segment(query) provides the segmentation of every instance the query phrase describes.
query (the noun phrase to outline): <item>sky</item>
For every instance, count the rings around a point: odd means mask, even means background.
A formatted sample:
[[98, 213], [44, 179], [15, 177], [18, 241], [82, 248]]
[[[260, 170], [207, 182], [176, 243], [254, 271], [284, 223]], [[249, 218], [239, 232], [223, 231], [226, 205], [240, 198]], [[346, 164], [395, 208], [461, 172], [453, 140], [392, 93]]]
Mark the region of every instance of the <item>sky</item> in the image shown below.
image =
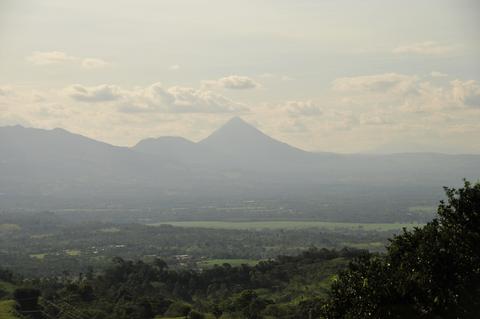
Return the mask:
[[49, 129], [58, 127], [115, 145], [132, 146], [145, 137], [181, 136], [198, 142], [233, 116], [239, 116], [273, 137], [306, 150], [348, 153], [369, 152], [415, 152], [480, 153], [480, 2], [473, 0], [424, 0], [420, 1], [326, 0], [135, 0], [70, 1], [60, 0], [0, 0], [0, 126], [15, 125]]

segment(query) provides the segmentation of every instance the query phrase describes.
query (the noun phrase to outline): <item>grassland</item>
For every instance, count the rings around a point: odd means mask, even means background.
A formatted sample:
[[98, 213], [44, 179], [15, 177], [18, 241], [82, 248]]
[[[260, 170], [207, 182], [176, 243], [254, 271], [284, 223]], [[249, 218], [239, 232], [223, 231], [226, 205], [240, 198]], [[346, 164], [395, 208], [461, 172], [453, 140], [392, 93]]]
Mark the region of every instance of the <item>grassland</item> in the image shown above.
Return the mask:
[[80, 250], [72, 249], [68, 249], [70, 250], [65, 250], [65, 253], [69, 256], [78, 256], [82, 253], [81, 252]]
[[15, 302], [12, 300], [1, 300], [0, 303], [0, 318], [3, 319], [18, 319], [18, 317], [14, 315], [14, 308]]
[[33, 258], [40, 260], [43, 260], [47, 254], [45, 253], [40, 253], [36, 254], [30, 254], [30, 257]]
[[242, 230], [251, 229], [259, 230], [264, 229], [296, 229], [315, 228], [332, 230], [341, 229], [375, 231], [391, 231], [400, 230], [404, 227], [410, 229], [416, 226], [423, 226], [420, 224], [393, 223], [350, 223], [332, 222], [310, 221], [264, 221], [253, 222], [220, 221], [175, 221], [173, 222], [162, 222], [149, 225], [155, 226], [168, 224], [174, 226], [192, 228], [234, 229]]

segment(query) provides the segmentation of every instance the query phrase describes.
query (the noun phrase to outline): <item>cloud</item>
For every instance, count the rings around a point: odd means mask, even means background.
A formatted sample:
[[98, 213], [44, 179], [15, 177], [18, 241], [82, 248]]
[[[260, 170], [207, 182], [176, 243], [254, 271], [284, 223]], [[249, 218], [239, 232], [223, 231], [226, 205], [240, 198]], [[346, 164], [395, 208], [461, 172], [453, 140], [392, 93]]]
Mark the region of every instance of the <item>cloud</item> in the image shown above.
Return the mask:
[[460, 80], [456, 80], [445, 83], [432, 83], [415, 75], [409, 75], [392, 73], [384, 74], [349, 77], [340, 78], [333, 81], [332, 86], [335, 92], [341, 93], [340, 99], [349, 105], [366, 106], [373, 106], [385, 109], [396, 109], [406, 112], [411, 112], [415, 113], [422, 112], [436, 112], [442, 110], [451, 110], [476, 109], [480, 107], [480, 85], [477, 81], [473, 80], [464, 81]]
[[26, 58], [26, 60], [33, 64], [38, 65], [44, 65], [59, 64], [68, 62], [72, 62], [77, 60], [77, 58], [72, 56], [67, 55], [65, 52], [57, 51], [47, 51], [49, 52], [34, 51], [31, 55]]
[[455, 80], [450, 83], [452, 87], [452, 94], [453, 98], [459, 105], [474, 108], [480, 108], [480, 85], [477, 81], [471, 80], [467, 81]]
[[318, 116], [322, 115], [323, 113], [322, 109], [312, 101], [310, 100], [306, 100], [308, 101], [290, 101], [286, 102], [284, 107], [285, 107], [289, 115], [296, 117], [305, 116], [305, 117]]
[[12, 88], [8, 86], [0, 86], [0, 96], [6, 96], [12, 94]]
[[175, 113], [221, 113], [242, 112], [247, 110], [246, 106], [240, 103], [235, 102], [226, 97], [208, 90], [176, 86], [165, 88], [160, 83], [156, 83], [143, 89], [139, 89], [134, 92], [127, 92], [125, 96], [125, 101], [119, 109], [124, 112], [152, 112]]
[[27, 61], [35, 65], [39, 66], [67, 64], [76, 65], [86, 69], [95, 69], [107, 67], [111, 64], [99, 58], [82, 58], [74, 56], [68, 55], [67, 53], [60, 51], [34, 51], [31, 55], [26, 57]]
[[176, 64], [172, 65], [169, 67], [170, 70], [175, 71], [180, 69], [180, 65]]
[[393, 53], [400, 54], [409, 54], [430, 55], [441, 55], [446, 54], [452, 52], [455, 48], [452, 46], [442, 44], [432, 41], [424, 41], [426, 42], [415, 43], [399, 46], [393, 49]]
[[407, 93], [415, 93], [415, 89], [417, 80], [416, 76], [405, 75], [394, 73], [385, 73], [387, 74], [370, 75], [340, 78], [333, 81], [333, 89], [336, 91], [345, 92], [354, 91], [362, 93], [372, 93], [370, 92], [378, 93], [393, 92], [402, 94]]
[[80, 85], [72, 85], [66, 89], [68, 96], [77, 101], [84, 102], [89, 102], [93, 103], [102, 102], [107, 102], [117, 100], [121, 97], [118, 87], [111, 85], [101, 85], [93, 87], [88, 87]]
[[224, 77], [217, 80], [211, 80], [203, 81], [202, 84], [203, 87], [208, 88], [218, 87], [226, 89], [239, 90], [253, 89], [261, 86], [256, 81], [249, 77], [236, 75], [229, 75], [231, 76]]
[[83, 68], [90, 69], [94, 69], [103, 68], [109, 66], [109, 63], [101, 59], [95, 58], [86, 58], [82, 60], [81, 64]]
[[362, 114], [359, 119], [359, 123], [363, 125], [385, 125], [392, 124], [392, 121], [383, 116], [378, 115], [366, 114]]
[[358, 125], [358, 119], [356, 115], [352, 111], [346, 110], [330, 110], [327, 115], [327, 121], [324, 123], [323, 127], [328, 130], [346, 131], [352, 129]]
[[221, 95], [208, 90], [176, 86], [166, 88], [160, 83], [155, 83], [146, 87], [139, 87], [132, 89], [123, 89], [114, 85], [109, 85], [105, 84], [97, 86], [90, 87], [79, 85], [74, 85], [65, 89], [66, 94], [72, 99], [81, 102], [96, 103], [115, 102], [118, 111], [125, 113], [220, 113], [243, 112], [247, 110], [246, 106]]

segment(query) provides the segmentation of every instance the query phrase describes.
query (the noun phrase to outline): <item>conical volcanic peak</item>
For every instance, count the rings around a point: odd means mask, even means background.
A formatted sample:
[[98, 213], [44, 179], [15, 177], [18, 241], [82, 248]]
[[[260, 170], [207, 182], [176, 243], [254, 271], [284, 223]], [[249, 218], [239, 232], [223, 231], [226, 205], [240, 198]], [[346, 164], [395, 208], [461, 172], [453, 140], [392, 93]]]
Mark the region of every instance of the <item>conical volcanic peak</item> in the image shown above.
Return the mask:
[[270, 139], [270, 138], [252, 125], [246, 122], [239, 117], [234, 117], [221, 127], [215, 131], [209, 136], [205, 139], [200, 142], [200, 143], [213, 146], [218, 143], [222, 144], [223, 143], [233, 142], [238, 143], [255, 143], [257, 138], [264, 139]]
[[257, 128], [243, 120], [241, 117], [236, 116], [232, 118], [220, 128], [219, 129], [219, 130], [223, 130], [223, 129], [227, 130], [231, 130], [246, 131], [251, 130], [255, 131], [260, 132]]
[[215, 151], [232, 155], [239, 159], [249, 160], [255, 158], [273, 159], [277, 157], [289, 157], [296, 153], [304, 153], [304, 152], [285, 143], [279, 141], [268, 136], [252, 125], [248, 123], [239, 117], [234, 117], [221, 127], [205, 139], [199, 142], [199, 144], [206, 146], [210, 149]]

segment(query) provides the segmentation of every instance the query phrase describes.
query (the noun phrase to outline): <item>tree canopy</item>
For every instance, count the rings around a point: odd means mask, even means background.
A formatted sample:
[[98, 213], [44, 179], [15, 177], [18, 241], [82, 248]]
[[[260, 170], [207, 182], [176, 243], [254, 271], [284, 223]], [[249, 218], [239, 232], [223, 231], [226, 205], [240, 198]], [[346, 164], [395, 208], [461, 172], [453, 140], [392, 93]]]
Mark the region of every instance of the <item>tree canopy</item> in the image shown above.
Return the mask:
[[423, 227], [404, 232], [392, 239], [385, 255], [367, 254], [353, 261], [332, 286], [329, 301], [318, 314], [327, 318], [478, 318], [480, 303], [480, 183], [473, 185], [466, 180], [464, 186], [458, 189], [445, 188], [447, 199], [440, 202], [437, 212], [439, 216]]

